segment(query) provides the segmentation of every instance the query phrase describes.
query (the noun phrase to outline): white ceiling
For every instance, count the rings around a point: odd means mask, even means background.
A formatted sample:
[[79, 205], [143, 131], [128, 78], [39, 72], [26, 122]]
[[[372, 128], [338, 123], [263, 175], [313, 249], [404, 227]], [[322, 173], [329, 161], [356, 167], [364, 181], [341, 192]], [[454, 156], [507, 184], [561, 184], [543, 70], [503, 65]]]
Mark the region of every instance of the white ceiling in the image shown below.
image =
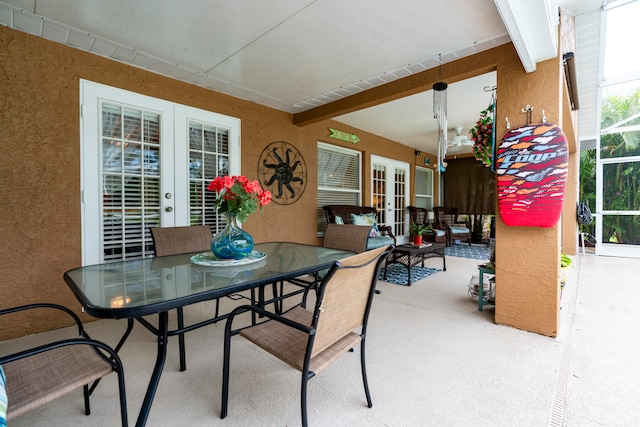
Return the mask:
[[[54, 1], [2, 0], [0, 4], [0, 24], [117, 60], [138, 67], [291, 113], [301, 112], [438, 65], [438, 55], [443, 63], [486, 50], [511, 40], [494, 0], [405, 0], [398, 2], [383, 0], [135, 0], [58, 0]], [[434, 127], [431, 90], [423, 93], [341, 116], [334, 119], [426, 152], [435, 152]], [[450, 127], [463, 126], [465, 135], [482, 109], [486, 108], [492, 95], [483, 90], [496, 84], [494, 73], [449, 85], [448, 120]], [[507, 3], [542, 2], [560, 4], [576, 14], [599, 8], [603, 0], [508, 0]]]

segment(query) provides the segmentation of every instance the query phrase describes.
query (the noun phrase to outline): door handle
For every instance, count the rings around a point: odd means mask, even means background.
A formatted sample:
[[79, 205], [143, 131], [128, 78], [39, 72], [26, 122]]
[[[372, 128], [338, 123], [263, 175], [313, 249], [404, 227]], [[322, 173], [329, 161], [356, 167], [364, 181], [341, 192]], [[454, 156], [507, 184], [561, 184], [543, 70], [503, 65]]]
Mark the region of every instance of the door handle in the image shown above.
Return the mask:
[[165, 207], [165, 211], [168, 212], [172, 212], [173, 210], [174, 209], [170, 206], [166, 206], [168, 207]]

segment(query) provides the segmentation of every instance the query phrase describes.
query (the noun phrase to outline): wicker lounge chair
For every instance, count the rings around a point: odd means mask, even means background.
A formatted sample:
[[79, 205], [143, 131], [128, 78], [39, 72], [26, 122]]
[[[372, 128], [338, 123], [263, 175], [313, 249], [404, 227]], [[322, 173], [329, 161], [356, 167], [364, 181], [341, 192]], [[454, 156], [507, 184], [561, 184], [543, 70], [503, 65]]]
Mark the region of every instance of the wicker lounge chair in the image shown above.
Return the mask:
[[471, 231], [469, 226], [458, 218], [459, 214], [457, 208], [439, 207], [434, 207], [436, 226], [447, 231], [447, 245], [451, 246], [455, 240], [463, 241], [467, 241], [470, 247], [471, 245]]
[[447, 234], [446, 230], [440, 229], [432, 226], [434, 224], [430, 224], [428, 220], [428, 209], [412, 206], [408, 206], [407, 209], [409, 210], [411, 222], [423, 225], [427, 225], [432, 227], [432, 230], [424, 233], [423, 238], [427, 241], [431, 241], [441, 243], [447, 243]]

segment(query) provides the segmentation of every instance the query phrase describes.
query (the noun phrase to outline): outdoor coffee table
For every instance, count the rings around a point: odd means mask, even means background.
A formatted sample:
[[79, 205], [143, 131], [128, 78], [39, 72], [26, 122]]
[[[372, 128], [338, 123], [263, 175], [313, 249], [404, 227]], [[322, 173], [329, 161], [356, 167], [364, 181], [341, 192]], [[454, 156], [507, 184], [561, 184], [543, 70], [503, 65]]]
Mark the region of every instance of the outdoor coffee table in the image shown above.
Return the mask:
[[393, 251], [390, 257], [387, 258], [385, 262], [384, 273], [384, 281], [387, 277], [387, 265], [396, 263], [403, 265], [408, 269], [408, 281], [407, 285], [411, 286], [411, 267], [421, 263], [421, 266], [424, 267], [424, 260], [430, 258], [441, 257], [443, 261], [443, 271], [446, 271], [445, 247], [445, 243], [434, 243], [436, 242], [418, 246], [410, 243], [397, 246]]

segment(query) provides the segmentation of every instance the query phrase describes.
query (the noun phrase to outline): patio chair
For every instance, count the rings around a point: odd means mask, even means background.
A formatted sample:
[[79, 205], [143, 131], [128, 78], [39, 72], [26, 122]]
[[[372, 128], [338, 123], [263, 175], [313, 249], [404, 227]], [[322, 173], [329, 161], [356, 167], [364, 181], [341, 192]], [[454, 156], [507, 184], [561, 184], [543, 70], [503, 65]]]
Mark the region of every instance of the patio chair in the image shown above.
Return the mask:
[[[231, 337], [239, 334], [302, 373], [301, 402], [302, 425], [307, 426], [307, 382], [337, 359], [360, 343], [361, 369], [368, 408], [373, 406], [368, 386], [365, 365], [365, 341], [368, 317], [373, 297], [378, 272], [382, 262], [390, 252], [392, 247], [388, 246], [358, 254], [335, 262], [320, 284], [314, 309], [310, 311], [298, 305], [282, 315], [273, 314], [258, 307], [245, 305], [235, 309], [227, 320], [225, 331], [221, 418], [226, 418], [228, 410], [228, 403]], [[269, 319], [264, 322], [244, 328], [233, 330], [232, 325], [235, 316], [248, 311], [255, 311]]]
[[[209, 225], [197, 225], [193, 226], [161, 227], [150, 228], [154, 244], [155, 256], [165, 256], [186, 253], [208, 251], [210, 248], [212, 237], [211, 229]], [[184, 333], [178, 333], [180, 365], [180, 371], [186, 371], [186, 349]], [[176, 309], [177, 313], [177, 323], [178, 329], [184, 329], [184, 312], [182, 307]], [[215, 308], [214, 319], [219, 318], [219, 299], [215, 300], [216, 307]], [[252, 288], [250, 301], [254, 304], [256, 300], [255, 292]], [[233, 299], [248, 298], [242, 295], [236, 294], [229, 296]], [[260, 295], [265, 294], [261, 288]]]
[[[85, 414], [90, 415], [90, 396], [101, 378], [113, 372], [117, 372], [119, 392], [121, 422], [122, 426], [128, 426], [124, 374], [122, 364], [116, 352], [104, 343], [91, 339], [84, 329], [81, 320], [74, 312], [63, 306], [46, 303], [38, 303], [0, 310], [0, 316], [30, 310], [59, 310], [69, 315], [78, 327], [78, 337], [50, 342], [0, 357], [0, 425], [5, 417], [1, 409], [6, 408], [6, 420], [11, 420], [72, 391], [83, 387]], [[50, 424], [56, 424], [53, 419]]]
[[161, 227], [150, 228], [151, 233], [154, 244], [155, 256], [162, 256], [205, 251], [210, 250], [210, 246], [212, 238], [211, 230], [209, 225], [197, 225], [195, 226]]
[[[212, 238], [211, 230], [209, 225], [198, 225], [194, 226], [158, 227], [150, 228], [151, 233], [154, 244], [155, 256], [165, 256], [185, 253], [198, 252], [210, 250], [210, 246]], [[180, 371], [186, 371], [186, 365], [185, 342], [184, 333], [178, 334], [180, 358]], [[184, 315], [183, 308], [181, 307], [176, 309], [177, 313], [177, 321], [178, 329], [184, 329]], [[219, 314], [219, 300], [216, 299], [215, 317], [217, 318]]]
[[447, 243], [447, 234], [445, 230], [436, 228], [429, 222], [428, 215], [429, 209], [412, 206], [408, 206], [407, 208], [410, 214], [411, 223], [415, 223], [432, 227], [430, 231], [428, 231], [423, 234], [423, 238], [427, 241], [431, 241], [441, 243]]
[[[324, 234], [323, 247], [350, 251], [356, 253], [361, 253], [367, 251], [367, 244], [369, 236], [370, 227], [361, 226], [349, 224], [333, 224], [328, 224]], [[303, 294], [302, 307], [306, 306], [306, 299], [310, 290], [315, 290], [317, 293], [317, 287], [326, 271], [314, 274], [312, 281], [304, 278], [293, 278], [286, 282], [302, 287], [304, 292]], [[283, 297], [288, 297], [300, 293], [300, 291], [295, 291]], [[281, 284], [280, 293], [282, 295], [283, 289]], [[280, 314], [282, 311], [280, 305]]]
[[367, 239], [368, 241], [370, 227], [346, 224], [328, 224], [324, 234], [323, 247], [342, 250], [347, 250], [356, 253], [361, 253], [367, 251]]
[[447, 234], [447, 246], [451, 246], [455, 240], [463, 241], [467, 241], [470, 247], [471, 245], [471, 231], [469, 226], [464, 222], [459, 220], [458, 208], [440, 207], [434, 207], [435, 223], [437, 228], [446, 230]]

